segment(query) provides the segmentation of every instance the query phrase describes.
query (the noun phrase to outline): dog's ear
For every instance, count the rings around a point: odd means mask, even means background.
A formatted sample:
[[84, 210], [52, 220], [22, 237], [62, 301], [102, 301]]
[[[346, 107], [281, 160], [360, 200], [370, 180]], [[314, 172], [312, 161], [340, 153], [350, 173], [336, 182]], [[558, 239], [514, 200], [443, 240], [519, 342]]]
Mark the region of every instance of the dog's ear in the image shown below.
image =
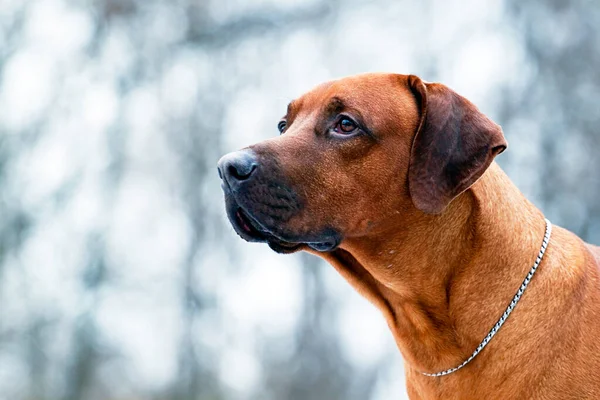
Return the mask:
[[507, 144], [500, 127], [480, 112], [476, 106], [444, 85], [424, 82], [416, 76], [409, 75], [408, 83], [417, 100], [420, 111], [420, 120], [412, 145], [408, 176], [409, 189], [413, 203], [421, 211], [432, 214], [439, 214], [457, 196], [466, 190], [481, 177], [497, 155], [506, 149]]

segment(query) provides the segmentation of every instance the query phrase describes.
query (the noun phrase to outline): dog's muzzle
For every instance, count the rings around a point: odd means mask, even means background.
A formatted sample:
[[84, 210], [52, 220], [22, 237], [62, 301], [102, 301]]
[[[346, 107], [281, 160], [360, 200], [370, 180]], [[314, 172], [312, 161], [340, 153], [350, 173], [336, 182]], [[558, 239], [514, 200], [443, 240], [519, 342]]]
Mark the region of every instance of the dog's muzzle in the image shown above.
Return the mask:
[[331, 251], [340, 244], [340, 236], [333, 229], [321, 229], [318, 233], [301, 231], [292, 228], [291, 220], [299, 215], [303, 209], [304, 199], [300, 198], [295, 191], [291, 189], [273, 157], [269, 157], [267, 162], [261, 162], [260, 157], [250, 148], [224, 155], [218, 162], [218, 170], [225, 196], [227, 215], [236, 233], [245, 240], [252, 242], [266, 242], [274, 250], [281, 253], [293, 252], [306, 245], [318, 251]]

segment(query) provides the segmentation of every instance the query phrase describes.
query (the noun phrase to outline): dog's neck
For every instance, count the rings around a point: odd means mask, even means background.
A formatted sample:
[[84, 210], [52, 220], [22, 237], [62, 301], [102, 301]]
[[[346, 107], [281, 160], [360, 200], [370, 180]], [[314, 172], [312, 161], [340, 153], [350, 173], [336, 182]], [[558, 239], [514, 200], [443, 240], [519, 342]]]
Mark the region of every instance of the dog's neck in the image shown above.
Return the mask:
[[[364, 237], [346, 240], [341, 248], [333, 252], [320, 255], [328, 261], [362, 294], [375, 304], [384, 314], [405, 361], [414, 369], [426, 372], [436, 372], [458, 365], [470, 355], [500, 316], [533, 263], [542, 241], [545, 226], [543, 214], [525, 198], [498, 166], [494, 163], [476, 184], [452, 202], [443, 214], [436, 216], [420, 214], [409, 220], [404, 217], [391, 222], [384, 241]], [[513, 255], [523, 255], [519, 260]]]

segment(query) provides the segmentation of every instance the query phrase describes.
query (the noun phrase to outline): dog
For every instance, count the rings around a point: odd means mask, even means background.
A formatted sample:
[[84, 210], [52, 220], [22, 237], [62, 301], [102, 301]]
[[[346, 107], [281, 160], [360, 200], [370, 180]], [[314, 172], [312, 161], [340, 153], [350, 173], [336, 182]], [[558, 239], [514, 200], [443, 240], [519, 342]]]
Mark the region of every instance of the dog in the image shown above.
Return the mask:
[[328, 261], [356, 290], [382, 311], [404, 360], [407, 390], [410, 399], [600, 399], [600, 248], [584, 242], [573, 233], [545, 222], [544, 214], [522, 195], [493, 159], [508, 147], [501, 127], [482, 114], [474, 104], [442, 84], [425, 82], [415, 75], [364, 74], [324, 83], [290, 103], [278, 126], [281, 135], [222, 157], [218, 164], [228, 217], [238, 235], [250, 242], [264, 242], [279, 254], [305, 250]]

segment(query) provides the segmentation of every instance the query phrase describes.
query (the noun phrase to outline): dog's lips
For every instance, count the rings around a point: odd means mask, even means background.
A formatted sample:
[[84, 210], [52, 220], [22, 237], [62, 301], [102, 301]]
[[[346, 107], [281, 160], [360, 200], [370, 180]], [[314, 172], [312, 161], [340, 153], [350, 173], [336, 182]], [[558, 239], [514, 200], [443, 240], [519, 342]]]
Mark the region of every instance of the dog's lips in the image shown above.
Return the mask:
[[308, 246], [314, 250], [323, 252], [335, 249], [339, 245], [339, 241], [334, 234], [331, 238], [327, 237], [325, 241], [295, 241], [285, 240], [259, 222], [251, 213], [238, 203], [228, 186], [223, 187], [225, 193], [229, 219], [236, 233], [243, 239], [250, 242], [258, 242], [267, 243], [271, 249], [279, 253], [292, 253], [304, 246]]
[[290, 242], [281, 239], [266, 229], [257, 221], [241, 208], [238, 208], [235, 214], [237, 226], [244, 230], [245, 234], [251, 237], [256, 241], [263, 242], [267, 242], [270, 248], [279, 253], [290, 253], [295, 251], [305, 245], [316, 251], [324, 252], [334, 250], [339, 244], [335, 238], [321, 242]]
[[241, 228], [244, 232], [246, 234], [260, 241], [267, 241], [269, 233], [256, 222], [253, 222], [251, 217], [246, 213], [244, 212], [242, 208], [238, 208], [235, 213], [235, 219], [237, 227]]
[[253, 242], [264, 242], [268, 243], [270, 247], [279, 252], [290, 252], [298, 248], [303, 245], [303, 243], [286, 241], [278, 237], [263, 226], [260, 223], [241, 207], [237, 206], [233, 213], [233, 218], [230, 218], [235, 231], [245, 240]]

